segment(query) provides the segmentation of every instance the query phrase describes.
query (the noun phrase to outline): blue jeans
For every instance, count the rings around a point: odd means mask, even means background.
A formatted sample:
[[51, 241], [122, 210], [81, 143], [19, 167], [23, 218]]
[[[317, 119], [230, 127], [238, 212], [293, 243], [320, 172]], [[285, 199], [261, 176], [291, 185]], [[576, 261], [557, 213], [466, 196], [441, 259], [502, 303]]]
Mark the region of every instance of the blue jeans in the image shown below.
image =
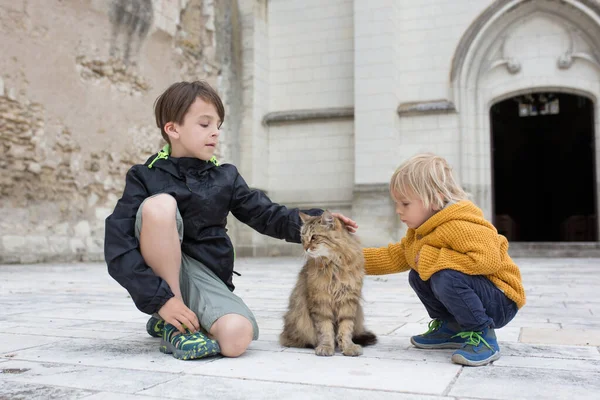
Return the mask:
[[433, 274], [428, 281], [423, 281], [415, 270], [411, 270], [409, 274], [409, 283], [425, 307], [430, 317], [452, 322], [457, 322], [461, 327], [463, 331], [483, 331], [485, 327], [501, 328], [511, 321], [516, 314], [518, 309], [515, 303], [511, 300], [488, 279], [480, 275], [468, 275], [457, 271], [446, 269]]

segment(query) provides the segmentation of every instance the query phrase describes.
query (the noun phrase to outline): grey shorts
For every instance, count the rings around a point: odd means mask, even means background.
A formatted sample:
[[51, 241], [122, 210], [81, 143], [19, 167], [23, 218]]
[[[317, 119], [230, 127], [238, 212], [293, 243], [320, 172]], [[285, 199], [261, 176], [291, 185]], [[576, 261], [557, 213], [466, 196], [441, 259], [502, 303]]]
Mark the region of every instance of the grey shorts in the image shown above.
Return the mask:
[[[255, 317], [244, 302], [236, 295], [209, 269], [202, 263], [182, 252], [180, 275], [180, 287], [184, 303], [197, 315], [201, 326], [204, 331], [209, 332], [214, 322], [221, 317], [227, 314], [240, 314], [250, 321], [253, 327], [253, 340], [258, 339], [259, 329]], [[142, 224], [142, 209], [147, 198], [140, 206], [137, 212], [135, 226], [135, 234], [139, 241]], [[183, 239], [183, 221], [178, 208], [175, 214], [180, 243]]]

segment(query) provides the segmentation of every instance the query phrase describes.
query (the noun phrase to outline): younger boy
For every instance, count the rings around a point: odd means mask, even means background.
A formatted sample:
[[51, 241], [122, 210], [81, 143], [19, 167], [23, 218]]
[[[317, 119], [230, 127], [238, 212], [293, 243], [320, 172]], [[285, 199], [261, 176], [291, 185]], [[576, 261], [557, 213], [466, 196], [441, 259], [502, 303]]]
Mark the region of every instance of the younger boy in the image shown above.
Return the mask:
[[387, 274], [410, 270], [409, 282], [426, 309], [432, 320], [426, 333], [411, 337], [411, 343], [421, 349], [457, 349], [452, 356], [452, 362], [472, 366], [481, 366], [498, 359], [500, 354], [494, 329], [501, 328], [513, 319], [517, 312], [525, 303], [525, 293], [522, 285], [520, 272], [507, 253], [508, 245], [507, 239], [498, 233], [492, 224], [484, 219], [482, 211], [467, 199], [467, 195], [457, 183], [447, 162], [441, 157], [430, 154], [421, 154], [413, 157], [400, 166], [392, 176], [390, 186], [391, 194], [396, 204], [396, 212], [409, 229], [401, 242], [381, 248], [365, 248], [366, 274]]
[[[261, 233], [300, 244], [300, 218], [298, 209], [290, 209], [274, 203], [262, 192], [250, 189], [235, 167], [229, 164], [219, 165], [214, 156], [225, 112], [219, 95], [205, 82], [174, 83], [155, 101], [155, 116], [157, 125], [168, 144], [159, 153], [152, 156], [142, 165], [135, 165], [127, 172], [125, 189], [112, 214], [106, 220], [105, 257], [110, 275], [127, 289], [138, 309], [153, 316], [146, 327], [150, 335], [162, 337], [160, 350], [180, 359], [196, 359], [220, 353], [232, 357], [240, 356], [259, 332], [254, 316], [241, 299], [232, 293], [234, 286], [232, 282], [234, 250], [226, 231], [226, 222], [229, 211], [238, 219]], [[357, 227], [354, 221], [338, 214], [352, 231]], [[317, 216], [323, 210], [312, 209], [303, 212]]]

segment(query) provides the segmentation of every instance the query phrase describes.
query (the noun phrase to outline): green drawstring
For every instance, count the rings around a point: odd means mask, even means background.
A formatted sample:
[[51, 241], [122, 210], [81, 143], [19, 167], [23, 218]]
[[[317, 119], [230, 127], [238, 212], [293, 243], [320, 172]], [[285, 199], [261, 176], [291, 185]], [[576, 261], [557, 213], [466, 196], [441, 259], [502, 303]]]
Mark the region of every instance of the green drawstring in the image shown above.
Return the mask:
[[161, 159], [168, 159], [171, 149], [169, 144], [166, 144], [158, 153], [156, 157], [154, 159], [148, 166], [148, 168], [152, 168], [154, 163], [158, 160]]
[[[168, 159], [169, 156], [171, 151], [171, 146], [167, 143], [158, 153], [156, 157], [153, 160], [148, 166], [148, 168], [152, 168], [155, 162], [160, 159]], [[208, 161], [211, 162], [216, 166], [219, 166], [219, 163], [215, 155]]]

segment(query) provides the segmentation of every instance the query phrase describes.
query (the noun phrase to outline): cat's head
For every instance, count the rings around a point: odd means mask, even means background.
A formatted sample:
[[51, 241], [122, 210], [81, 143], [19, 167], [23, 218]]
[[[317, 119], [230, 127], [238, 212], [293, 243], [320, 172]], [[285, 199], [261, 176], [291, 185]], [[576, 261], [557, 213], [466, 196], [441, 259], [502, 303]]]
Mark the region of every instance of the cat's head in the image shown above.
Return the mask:
[[347, 230], [345, 224], [338, 218], [333, 216], [330, 211], [326, 211], [320, 216], [311, 216], [301, 213], [300, 214], [303, 224], [301, 231], [302, 244], [307, 255], [314, 258], [322, 257], [330, 259], [338, 258], [351, 247], [356, 245], [356, 241]]

